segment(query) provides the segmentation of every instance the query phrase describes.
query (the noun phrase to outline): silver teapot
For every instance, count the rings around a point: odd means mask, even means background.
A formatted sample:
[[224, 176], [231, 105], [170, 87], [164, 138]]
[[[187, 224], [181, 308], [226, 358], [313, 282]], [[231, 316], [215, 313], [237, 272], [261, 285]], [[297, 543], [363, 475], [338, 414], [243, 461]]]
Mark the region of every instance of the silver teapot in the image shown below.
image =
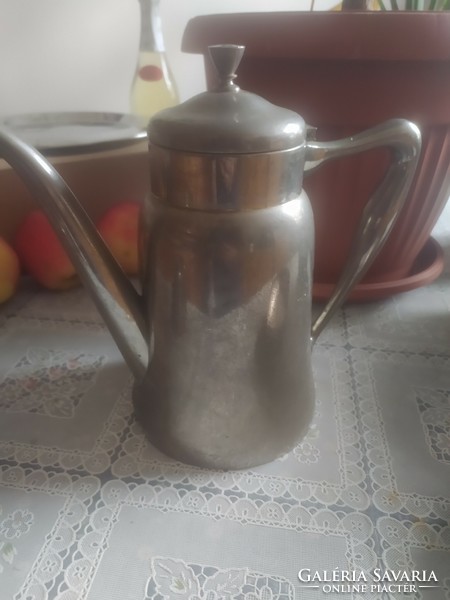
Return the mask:
[[[314, 385], [310, 358], [314, 341], [356, 283], [363, 276], [386, 239], [405, 200], [420, 153], [421, 137], [416, 125], [404, 120], [394, 120], [349, 138], [328, 143], [310, 140], [302, 117], [241, 89], [233, 81], [244, 47], [223, 45], [209, 48], [218, 76], [217, 88], [157, 114], [148, 126], [150, 192], [144, 203], [141, 218], [140, 251], [142, 293], [138, 293], [115, 262], [89, 218], [60, 176], [42, 155], [8, 131], [0, 132], [0, 153], [27, 183], [62, 241], [135, 378], [133, 393], [135, 412], [151, 443], [174, 459], [205, 468], [238, 469], [264, 464], [288, 452], [306, 433], [314, 412]], [[311, 299], [314, 229], [310, 203], [302, 187], [303, 174], [328, 160], [381, 146], [392, 149], [392, 161], [384, 180], [366, 206], [347, 265], [331, 299], [311, 327]]]

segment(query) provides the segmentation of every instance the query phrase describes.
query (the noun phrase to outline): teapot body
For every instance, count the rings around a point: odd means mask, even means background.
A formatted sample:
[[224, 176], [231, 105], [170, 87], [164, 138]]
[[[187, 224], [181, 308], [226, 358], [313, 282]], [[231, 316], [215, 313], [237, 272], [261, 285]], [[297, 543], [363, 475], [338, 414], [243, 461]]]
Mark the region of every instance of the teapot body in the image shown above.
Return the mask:
[[[379, 252], [405, 202], [420, 155], [421, 137], [416, 125], [398, 118], [346, 139], [326, 142], [309, 139], [303, 119], [291, 111], [275, 106], [249, 92], [243, 92], [233, 82], [243, 47], [223, 45], [209, 48], [219, 76], [218, 87], [152, 117], [148, 127], [150, 194], [144, 205], [140, 241], [142, 296], [129, 282], [76, 198], [57, 172], [41, 154], [7, 130], [0, 129], [0, 155], [17, 170], [43, 208], [97, 306], [135, 378], [133, 397], [137, 416], [154, 445], [176, 460], [207, 468], [234, 469], [251, 467], [271, 461], [292, 449], [306, 431], [313, 415], [314, 393], [311, 364], [311, 346]], [[310, 204], [302, 188], [303, 174], [319, 167], [324, 162], [382, 146], [390, 148], [392, 157], [387, 173], [364, 208], [345, 269], [330, 299], [311, 327], [311, 281], [314, 230]]]
[[209, 468], [239, 469], [266, 463], [286, 453], [304, 436], [313, 414], [314, 394], [311, 365], [311, 275], [313, 255], [313, 227], [311, 206], [305, 193], [298, 187], [297, 194], [282, 204], [246, 210], [191, 209], [171, 205], [154, 194], [148, 196], [143, 213], [141, 253], [144, 304], [150, 339], [150, 361], [145, 377], [136, 383], [133, 396], [136, 413], [151, 442], [164, 453], [183, 462]]

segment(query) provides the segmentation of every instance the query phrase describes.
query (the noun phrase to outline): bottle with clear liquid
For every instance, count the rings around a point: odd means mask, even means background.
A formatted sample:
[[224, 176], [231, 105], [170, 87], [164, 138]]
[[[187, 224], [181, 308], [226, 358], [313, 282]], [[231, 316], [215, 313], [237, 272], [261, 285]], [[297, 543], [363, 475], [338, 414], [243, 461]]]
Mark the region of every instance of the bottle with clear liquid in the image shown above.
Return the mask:
[[139, 0], [141, 12], [141, 28], [139, 52], [137, 67], [131, 90], [131, 112], [147, 121], [157, 112], [167, 107], [176, 105], [179, 101], [174, 79], [169, 67], [166, 56], [159, 9], [159, 0]]

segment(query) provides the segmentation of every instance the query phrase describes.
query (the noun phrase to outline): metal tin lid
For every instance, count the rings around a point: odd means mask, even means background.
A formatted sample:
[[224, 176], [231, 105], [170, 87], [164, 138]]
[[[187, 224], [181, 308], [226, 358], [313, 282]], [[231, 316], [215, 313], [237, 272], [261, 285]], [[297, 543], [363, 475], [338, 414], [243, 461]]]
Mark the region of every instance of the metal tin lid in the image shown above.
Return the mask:
[[214, 91], [202, 93], [177, 106], [159, 112], [150, 121], [148, 129], [148, 138], [150, 143], [170, 149], [189, 152], [226, 154], [259, 153], [285, 150], [301, 146], [306, 139], [306, 128], [304, 120], [295, 112], [276, 106], [255, 94], [241, 90], [233, 81], [236, 77], [235, 71], [243, 55], [244, 47], [235, 45], [209, 46], [210, 57], [217, 71], [219, 83]]

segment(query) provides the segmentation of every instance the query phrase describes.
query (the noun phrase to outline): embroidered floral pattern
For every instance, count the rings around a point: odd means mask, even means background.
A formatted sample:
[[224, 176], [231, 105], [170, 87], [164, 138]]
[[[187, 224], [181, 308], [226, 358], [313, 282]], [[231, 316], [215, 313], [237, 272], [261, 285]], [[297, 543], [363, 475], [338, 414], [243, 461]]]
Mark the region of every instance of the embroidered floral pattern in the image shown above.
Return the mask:
[[76, 408], [86, 393], [95, 383], [97, 373], [105, 361], [104, 355], [99, 357], [85, 353], [58, 352], [41, 348], [30, 348], [0, 384], [0, 396], [2, 400], [2, 410], [9, 412], [22, 412], [35, 413], [62, 418], [69, 418], [73, 416]]
[[293, 600], [295, 596], [293, 587], [289, 581], [279, 577], [253, 573], [246, 569], [224, 569], [198, 564], [188, 564], [181, 560], [161, 557], [157, 557], [151, 560], [152, 575], [147, 582], [145, 600], [164, 600], [169, 598], [173, 600]]
[[18, 538], [29, 531], [33, 523], [34, 519], [32, 513], [27, 510], [16, 510], [0, 523], [0, 533], [9, 539]]
[[[0, 522], [0, 574], [8, 567], [12, 566], [18, 554], [17, 548], [10, 540], [16, 540], [29, 532], [32, 526], [34, 519], [33, 514], [27, 510], [17, 510], [7, 516], [4, 520]], [[0, 505], [0, 516], [2, 513], [2, 508]], [[1, 537], [5, 538], [2, 541]]]
[[320, 455], [320, 450], [309, 441], [305, 441], [294, 449], [294, 454], [300, 462], [309, 464], [318, 462]]
[[9, 542], [0, 542], [0, 574], [3, 572], [4, 568], [2, 561], [7, 565], [11, 566], [13, 564], [14, 560], [17, 555], [17, 550], [13, 544]]

